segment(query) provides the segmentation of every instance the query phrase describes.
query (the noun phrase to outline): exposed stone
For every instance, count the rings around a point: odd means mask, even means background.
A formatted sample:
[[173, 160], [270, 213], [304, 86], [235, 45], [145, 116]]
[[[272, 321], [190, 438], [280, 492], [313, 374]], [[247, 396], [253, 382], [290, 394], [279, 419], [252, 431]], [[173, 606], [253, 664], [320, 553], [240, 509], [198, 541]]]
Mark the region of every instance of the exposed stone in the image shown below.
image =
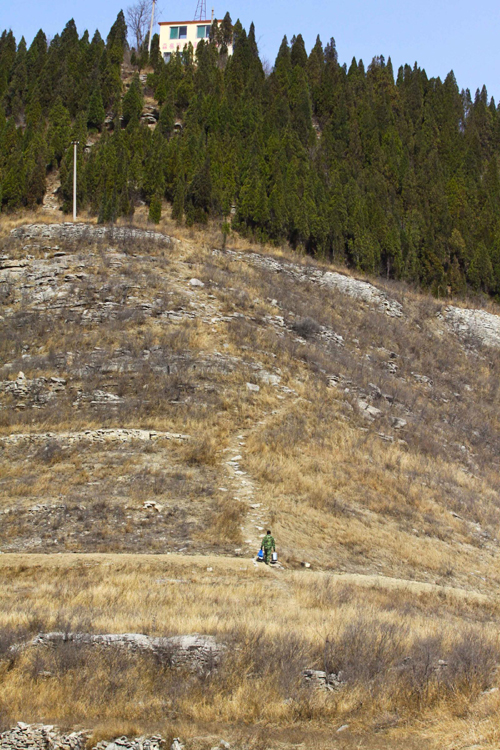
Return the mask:
[[326, 271], [323, 276], [320, 283], [329, 287], [337, 289], [342, 292], [351, 296], [369, 303], [373, 303], [390, 317], [402, 317], [403, 314], [402, 305], [395, 300], [391, 299], [383, 292], [370, 283], [363, 281], [335, 272]]
[[260, 387], [258, 385], [251, 383], [247, 382], [246, 384], [247, 390], [251, 391], [252, 392], [258, 392], [260, 391]]
[[430, 377], [413, 372], [411, 372], [411, 374], [414, 378], [418, 382], [428, 385], [430, 387], [432, 387], [433, 383]]
[[15, 727], [0, 734], [0, 749], [5, 750], [24, 750], [30, 748], [30, 750], [84, 750], [92, 731], [84, 730], [62, 735], [59, 729], [53, 725], [29, 724], [19, 721]]
[[[263, 256], [258, 253], [248, 253], [244, 254], [233, 250], [212, 250], [214, 254], [225, 254], [277, 273], [285, 273], [300, 282], [311, 282], [336, 290], [372, 305], [390, 317], [403, 317], [402, 305], [372, 284], [336, 272], [326, 271], [312, 267], [304, 267], [298, 264]], [[337, 343], [343, 344], [343, 338], [333, 334], [337, 339]], [[266, 316], [277, 318], [280, 316]]]
[[149, 240], [158, 243], [170, 244], [172, 240], [169, 236], [157, 232], [129, 227], [103, 226], [81, 223], [66, 222], [61, 224], [37, 224], [25, 225], [11, 230], [11, 236], [23, 239], [79, 239], [86, 238], [90, 240], [105, 239], [111, 242], [118, 242], [130, 239], [136, 239]]
[[147, 509], [151, 509], [155, 510], [160, 513], [164, 506], [154, 501], [145, 501], [143, 504], [143, 508], [147, 510]]
[[302, 673], [304, 681], [311, 686], [324, 689], [331, 691], [338, 690], [343, 684], [340, 674], [331, 673], [327, 674], [325, 671], [309, 669], [305, 669]]
[[[34, 724], [30, 725], [19, 721], [17, 726], [0, 735], [0, 747], [4, 750], [61, 750], [83, 750], [88, 744], [88, 739], [92, 734], [91, 730], [84, 730], [72, 732], [68, 734], [62, 734], [58, 728], [51, 725]], [[148, 737], [144, 736], [133, 738], [122, 736], [111, 741], [100, 741], [91, 750], [165, 750], [166, 742], [161, 735], [157, 734]], [[176, 750], [183, 748], [179, 741]]]
[[211, 750], [230, 750], [231, 746], [228, 742], [222, 739], [223, 740], [220, 740], [218, 744], [211, 748]]
[[39, 442], [56, 441], [65, 443], [69, 445], [84, 441], [95, 443], [102, 443], [110, 441], [129, 442], [136, 441], [165, 440], [188, 440], [189, 436], [185, 434], [127, 428], [118, 428], [114, 429], [103, 428], [94, 430], [87, 430], [80, 432], [55, 432], [33, 433], [15, 433], [10, 435], [0, 436], [0, 442], [7, 444], [16, 444], [22, 442]]
[[193, 634], [167, 637], [154, 637], [138, 633], [104, 634], [55, 632], [40, 633], [29, 641], [12, 647], [13, 652], [35, 647], [45, 647], [63, 643], [72, 643], [78, 645], [123, 648], [141, 652], [152, 652], [166, 656], [173, 667], [185, 666], [197, 670], [201, 668], [211, 668], [216, 666], [226, 648], [225, 644], [218, 641], [214, 636]]
[[383, 412], [379, 409], [371, 405], [367, 402], [361, 399], [359, 399], [357, 403], [362, 415], [368, 418], [372, 419], [377, 418], [381, 416]]
[[189, 285], [192, 287], [204, 287], [205, 285], [202, 281], [196, 278], [191, 278], [189, 282]]
[[475, 309], [466, 309], [449, 306], [444, 310], [444, 318], [452, 329], [460, 336], [474, 337], [487, 346], [500, 347], [500, 316], [489, 313], [483, 310]]
[[258, 374], [259, 378], [261, 379], [263, 383], [270, 385], [274, 385], [275, 386], [279, 384], [281, 380], [280, 376], [272, 374], [265, 370], [261, 370]]

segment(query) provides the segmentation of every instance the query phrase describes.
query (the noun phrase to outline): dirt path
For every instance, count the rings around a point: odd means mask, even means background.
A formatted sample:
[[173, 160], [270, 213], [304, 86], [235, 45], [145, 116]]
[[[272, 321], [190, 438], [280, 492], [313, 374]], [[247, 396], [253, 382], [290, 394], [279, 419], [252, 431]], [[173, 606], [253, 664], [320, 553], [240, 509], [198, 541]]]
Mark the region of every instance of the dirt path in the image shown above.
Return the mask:
[[241, 529], [245, 553], [249, 553], [251, 557], [255, 556], [260, 546], [262, 538], [266, 531], [269, 524], [268, 519], [269, 512], [258, 499], [258, 485], [242, 467], [240, 462], [244, 461], [244, 453], [249, 430], [244, 430], [234, 436], [229, 447], [225, 451], [224, 461], [227, 474], [227, 488], [221, 488], [230, 492], [236, 500], [248, 506], [244, 521]]
[[349, 585], [353, 585], [364, 588], [378, 588], [386, 590], [390, 589], [397, 590], [405, 590], [417, 594], [427, 593], [432, 594], [438, 593], [459, 600], [480, 603], [485, 603], [493, 601], [488, 595], [475, 591], [451, 586], [447, 586], [414, 580], [387, 577], [382, 575], [351, 573], [323, 573], [331, 579]]
[[[52, 554], [24, 553], [0, 553], [0, 574], [21, 565], [23, 569], [36, 568], [58, 568], [63, 569], [84, 564], [92, 566], [99, 565], [113, 566], [134, 565], [141, 567], [145, 565], [156, 565], [164, 572], [169, 568], [185, 568], [190, 570], [193, 575], [199, 573], [205, 576], [208, 564], [216, 575], [227, 576], [247, 574], [254, 570], [251, 560], [243, 560], [239, 557], [227, 557], [215, 555], [187, 555], [180, 553], [159, 554], [137, 553], [64, 553]], [[339, 583], [368, 589], [395, 590], [405, 590], [416, 595], [427, 593], [447, 597], [457, 601], [468, 602], [480, 605], [495, 604], [495, 599], [487, 595], [473, 590], [418, 581], [375, 575], [355, 573], [333, 573], [318, 570], [291, 570], [283, 569], [275, 579], [287, 587], [293, 577], [305, 575], [314, 580], [323, 577]], [[263, 567], [259, 565], [257, 569], [262, 571]]]

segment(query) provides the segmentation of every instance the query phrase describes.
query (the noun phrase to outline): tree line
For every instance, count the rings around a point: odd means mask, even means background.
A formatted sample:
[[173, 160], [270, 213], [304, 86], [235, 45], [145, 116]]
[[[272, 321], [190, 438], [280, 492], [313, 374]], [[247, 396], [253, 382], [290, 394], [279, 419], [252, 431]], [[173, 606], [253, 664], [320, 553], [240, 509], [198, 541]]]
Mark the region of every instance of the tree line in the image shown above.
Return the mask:
[[[72, 209], [72, 139], [80, 141], [78, 202], [106, 223], [132, 214], [139, 200], [148, 203], [150, 220], [158, 222], [166, 198], [175, 219], [190, 224], [219, 220], [225, 232], [230, 228], [261, 241], [280, 243], [375, 274], [414, 282], [440, 295], [464, 293], [469, 288], [500, 297], [500, 111], [484, 87], [474, 95], [459, 89], [452, 71], [444, 80], [429, 77], [417, 64], [393, 70], [390, 58], [375, 57], [366, 68], [360, 59], [341, 66], [333, 38], [324, 46], [319, 37], [308, 55], [301, 34], [282, 42], [272, 72], [266, 74], [259, 56], [253, 23], [247, 31], [228, 16], [212, 26], [211, 37], [163, 62], [155, 34], [149, 60], [145, 48], [131, 51], [137, 69], [148, 66], [147, 89], [158, 103], [159, 119], [154, 131], [141, 122], [145, 87], [136, 74], [125, 93], [120, 68], [129, 52], [125, 16], [120, 12], [105, 41], [99, 34], [79, 36], [73, 20], [49, 43], [41, 30], [29, 47], [6, 30], [0, 37], [0, 204], [3, 212], [42, 203], [49, 171], [60, 169], [63, 210]], [[93, 147], [82, 148], [92, 134]]]

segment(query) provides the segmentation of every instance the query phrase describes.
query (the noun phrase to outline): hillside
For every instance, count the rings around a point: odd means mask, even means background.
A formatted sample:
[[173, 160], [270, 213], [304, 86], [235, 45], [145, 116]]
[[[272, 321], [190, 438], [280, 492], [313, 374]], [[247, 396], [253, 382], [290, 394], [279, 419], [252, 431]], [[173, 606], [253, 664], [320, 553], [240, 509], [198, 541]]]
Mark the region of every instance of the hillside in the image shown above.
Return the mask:
[[[481, 695], [496, 686], [498, 553], [498, 389], [500, 328], [495, 307], [475, 312], [416, 294], [406, 286], [346, 275], [329, 265], [231, 237], [224, 248], [219, 234], [180, 229], [164, 222], [157, 232], [139, 225], [23, 224], [22, 218], [2, 227], [0, 347], [0, 565], [4, 594], [0, 606], [1, 654], [39, 632], [146, 633], [156, 636], [201, 633], [235, 645], [244, 662], [226, 664], [234, 679], [231, 687], [215, 675], [185, 684], [183, 700], [173, 698], [178, 679], [162, 666], [162, 688], [140, 654], [124, 664], [105, 651], [26, 651], [11, 664], [0, 660], [0, 717], [4, 727], [18, 720], [81, 725], [108, 735], [158, 730], [191, 736], [228, 732], [243, 745], [261, 740], [238, 735], [247, 724], [272, 727], [278, 742], [295, 744], [286, 727], [294, 725], [306, 746], [350, 747], [368, 735], [374, 747], [407, 747], [418, 720], [427, 728], [428, 747], [461, 747], [479, 720], [493, 748], [496, 698]], [[329, 697], [302, 687], [291, 704], [303, 668], [322, 669], [329, 660], [343, 687]], [[281, 569], [256, 568], [251, 561], [268, 526], [277, 540]], [[112, 687], [106, 674], [117, 666], [136, 686], [127, 699], [121, 679]], [[351, 725], [344, 744], [329, 744], [329, 726]], [[75, 671], [97, 675], [90, 692], [74, 683]], [[257, 658], [270, 661], [264, 682], [254, 683]], [[108, 704], [97, 682], [117, 698]], [[41, 682], [41, 672], [59, 675]]]
[[[166, 64], [160, 53], [157, 34], [150, 51], [129, 49], [125, 17], [121, 11], [104, 41], [99, 32], [79, 34], [73, 19], [49, 42], [41, 29], [29, 47], [7, 30], [0, 34], [0, 211], [8, 213], [45, 204], [72, 212], [73, 140], [78, 142], [78, 206], [104, 224], [122, 217], [128, 221], [146, 204], [151, 222], [158, 222], [166, 211], [186, 226], [215, 222], [252, 240], [282, 246], [362, 272], [410, 282], [440, 297], [481, 293], [497, 299], [500, 293], [500, 116], [496, 103], [479, 84], [476, 93], [460, 89], [452, 70], [443, 81], [415, 65], [395, 69], [381, 54], [368, 61], [339, 62], [334, 37], [323, 43], [319, 37], [308, 54], [301, 34], [283, 40], [272, 70], [263, 69], [253, 23], [247, 31], [227, 14], [220, 26], [214, 22], [210, 39], [173, 56]], [[227, 43], [234, 41], [234, 55], [227, 55]], [[59, 176], [61, 188], [53, 194]]]
[[[82, 226], [35, 226], [16, 229], [6, 241], [2, 263], [3, 314], [2, 337], [3, 518], [1, 537], [3, 551], [74, 551], [174, 551], [186, 546], [190, 552], [253, 550], [264, 525], [275, 526], [283, 560], [294, 565], [303, 559], [325, 568], [439, 577], [476, 584], [484, 577], [497, 543], [498, 349], [490, 347], [447, 306], [394, 287], [376, 288], [308, 261], [210, 246], [150, 232]], [[247, 528], [251, 511], [259, 520]], [[496, 585], [489, 572], [485, 585]]]

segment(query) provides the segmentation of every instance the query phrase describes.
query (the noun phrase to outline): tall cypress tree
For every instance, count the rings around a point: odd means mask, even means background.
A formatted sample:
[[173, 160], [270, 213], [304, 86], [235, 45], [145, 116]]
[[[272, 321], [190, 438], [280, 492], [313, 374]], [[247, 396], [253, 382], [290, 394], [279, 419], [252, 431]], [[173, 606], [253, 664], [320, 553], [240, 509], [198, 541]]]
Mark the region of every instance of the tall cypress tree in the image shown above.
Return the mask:
[[87, 115], [87, 124], [90, 129], [101, 130], [105, 117], [105, 113], [100, 86], [97, 83], [94, 87], [89, 103]]

